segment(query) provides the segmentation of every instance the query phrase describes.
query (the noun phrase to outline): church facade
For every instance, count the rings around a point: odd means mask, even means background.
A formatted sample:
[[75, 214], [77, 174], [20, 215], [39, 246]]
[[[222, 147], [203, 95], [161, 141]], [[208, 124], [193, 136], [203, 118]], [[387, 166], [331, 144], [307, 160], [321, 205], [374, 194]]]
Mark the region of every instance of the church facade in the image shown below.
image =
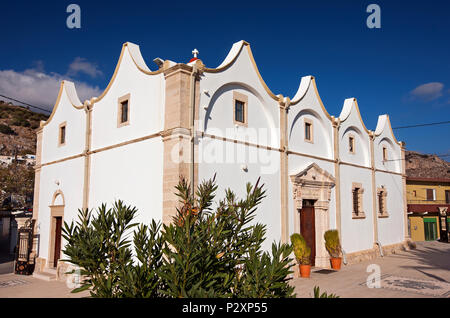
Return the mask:
[[323, 233], [329, 229], [338, 229], [347, 264], [402, 248], [408, 238], [405, 192], [404, 144], [395, 139], [388, 115], [380, 115], [375, 130], [368, 130], [362, 121], [356, 98], [346, 99], [339, 117], [331, 116], [323, 105], [313, 76], [302, 77], [297, 93], [292, 98], [273, 94], [259, 73], [248, 42], [241, 41], [234, 44], [224, 61], [216, 68], [208, 68], [196, 56], [187, 63], [178, 63], [168, 60], [154, 59], [160, 68], [152, 72], [146, 64], [136, 44], [124, 43], [112, 80], [101, 95], [82, 102], [78, 98], [74, 84], [63, 80], [51, 117], [37, 130], [37, 145], [34, 212], [38, 237], [36, 266], [38, 271], [61, 266], [61, 251], [64, 245], [61, 235], [61, 224], [75, 219], [79, 208], [97, 208], [102, 202], [111, 205], [117, 198], [139, 209], [137, 221], [147, 223], [153, 220], [170, 222], [178, 202], [174, 189], [181, 175], [187, 177], [193, 186], [215, 175], [219, 186], [216, 198], [223, 198], [225, 188], [230, 188], [239, 195], [244, 195], [246, 181], [254, 184], [260, 176], [267, 195], [259, 207], [256, 220], [267, 225], [266, 248], [274, 241], [288, 242], [291, 234], [302, 233], [312, 247], [314, 266], [329, 268], [329, 258], [324, 245]]

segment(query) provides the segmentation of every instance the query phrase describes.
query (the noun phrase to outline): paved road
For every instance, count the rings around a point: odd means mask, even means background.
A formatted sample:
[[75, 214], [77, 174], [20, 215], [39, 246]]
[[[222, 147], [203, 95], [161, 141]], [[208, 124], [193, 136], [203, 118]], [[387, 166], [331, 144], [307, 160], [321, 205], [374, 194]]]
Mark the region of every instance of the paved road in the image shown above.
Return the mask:
[[[338, 295], [344, 298], [382, 298], [445, 297], [450, 297], [450, 244], [438, 242], [418, 242], [415, 250], [407, 251], [348, 266], [343, 266], [339, 272], [323, 273], [313, 272], [310, 279], [297, 278], [292, 281], [298, 297], [312, 297], [314, 286], [319, 286], [321, 290]], [[374, 274], [377, 267], [371, 264], [379, 265], [380, 279], [376, 280], [372, 275], [370, 282], [379, 283], [380, 288], [367, 288], [367, 280], [370, 274]]]
[[[402, 252], [374, 260], [343, 267], [340, 271], [327, 274], [313, 272], [310, 279], [297, 278], [292, 281], [298, 297], [312, 297], [314, 286], [319, 286], [321, 290], [334, 293], [343, 298], [351, 297], [388, 298], [399, 297], [403, 298], [420, 297], [450, 297], [450, 244], [435, 242], [419, 242], [415, 250]], [[0, 298], [11, 297], [43, 297], [48, 298], [71, 297], [88, 297], [88, 292], [76, 294], [71, 294], [65, 283], [53, 281], [49, 282], [37, 279], [30, 276], [17, 275], [11, 274], [0, 274]], [[381, 279], [374, 282], [380, 282], [382, 288], [368, 288], [366, 282], [369, 274], [366, 270], [371, 263], [379, 266]]]

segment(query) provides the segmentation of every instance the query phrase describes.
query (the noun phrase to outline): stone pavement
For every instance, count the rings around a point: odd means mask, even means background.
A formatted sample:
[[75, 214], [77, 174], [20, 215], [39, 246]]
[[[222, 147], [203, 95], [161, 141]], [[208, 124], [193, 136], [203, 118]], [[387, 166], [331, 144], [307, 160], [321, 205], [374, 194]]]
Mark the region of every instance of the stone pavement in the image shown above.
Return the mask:
[[[343, 265], [340, 271], [328, 273], [312, 272], [310, 279], [297, 278], [292, 281], [298, 297], [313, 297], [313, 286], [319, 286], [321, 291], [338, 294], [341, 298], [353, 297], [378, 298], [392, 298], [399, 297], [403, 298], [420, 297], [450, 297], [450, 244], [435, 242], [417, 242], [417, 249], [403, 252], [348, 266]], [[85, 297], [89, 295], [87, 291], [75, 294], [71, 294], [65, 283], [56, 281], [45, 281], [33, 277], [9, 273], [0, 275], [0, 298], [13, 297], [35, 297], [52, 298]], [[380, 266], [381, 288], [368, 288], [366, 284], [367, 278], [371, 273], [365, 272], [370, 264], [376, 264]]]
[[54, 281], [47, 281], [24, 275], [16, 275], [12, 273], [0, 275], [0, 298], [74, 298], [85, 297], [89, 295], [89, 293], [85, 292], [74, 294], [70, 293], [70, 290], [64, 282]]
[[[390, 255], [348, 266], [343, 265], [340, 271], [321, 271], [312, 272], [310, 278], [295, 278], [292, 282], [298, 297], [313, 297], [313, 287], [319, 285], [321, 292], [333, 293], [343, 298], [416, 298], [441, 297], [450, 298], [450, 243], [432, 242], [416, 242], [417, 248], [413, 250], [400, 252]], [[380, 274], [379, 284], [381, 288], [367, 288], [367, 280], [369, 275], [373, 274], [375, 266], [370, 264], [379, 264]]]

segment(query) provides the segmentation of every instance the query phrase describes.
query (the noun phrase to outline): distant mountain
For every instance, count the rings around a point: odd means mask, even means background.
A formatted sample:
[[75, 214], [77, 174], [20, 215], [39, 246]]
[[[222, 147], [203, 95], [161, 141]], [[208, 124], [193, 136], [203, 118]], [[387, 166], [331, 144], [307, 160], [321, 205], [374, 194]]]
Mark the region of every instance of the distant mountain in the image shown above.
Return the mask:
[[36, 148], [36, 134], [35, 130], [39, 127], [41, 120], [47, 120], [49, 116], [41, 113], [34, 112], [24, 107], [20, 106], [12, 105], [8, 103], [0, 101], [0, 155], [16, 155], [35, 154]]
[[427, 154], [423, 154], [418, 152], [410, 151], [406, 151], [405, 155], [406, 167], [406, 173], [407, 177], [424, 178], [429, 178], [450, 179], [450, 162], [448, 162], [435, 155]]

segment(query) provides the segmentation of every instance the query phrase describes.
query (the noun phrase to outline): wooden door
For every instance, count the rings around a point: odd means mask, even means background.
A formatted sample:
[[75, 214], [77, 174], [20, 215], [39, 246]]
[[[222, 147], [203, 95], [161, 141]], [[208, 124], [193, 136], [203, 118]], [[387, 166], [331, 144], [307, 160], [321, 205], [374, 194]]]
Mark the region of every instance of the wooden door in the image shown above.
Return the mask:
[[311, 265], [314, 266], [315, 264], [316, 247], [315, 246], [315, 217], [314, 206], [309, 206], [304, 204], [300, 212], [300, 233], [304, 238], [307, 244], [311, 249]]
[[57, 264], [60, 257], [61, 249], [61, 243], [62, 223], [62, 217], [55, 217], [56, 224], [55, 227], [55, 241], [54, 260], [54, 267], [57, 267]]

